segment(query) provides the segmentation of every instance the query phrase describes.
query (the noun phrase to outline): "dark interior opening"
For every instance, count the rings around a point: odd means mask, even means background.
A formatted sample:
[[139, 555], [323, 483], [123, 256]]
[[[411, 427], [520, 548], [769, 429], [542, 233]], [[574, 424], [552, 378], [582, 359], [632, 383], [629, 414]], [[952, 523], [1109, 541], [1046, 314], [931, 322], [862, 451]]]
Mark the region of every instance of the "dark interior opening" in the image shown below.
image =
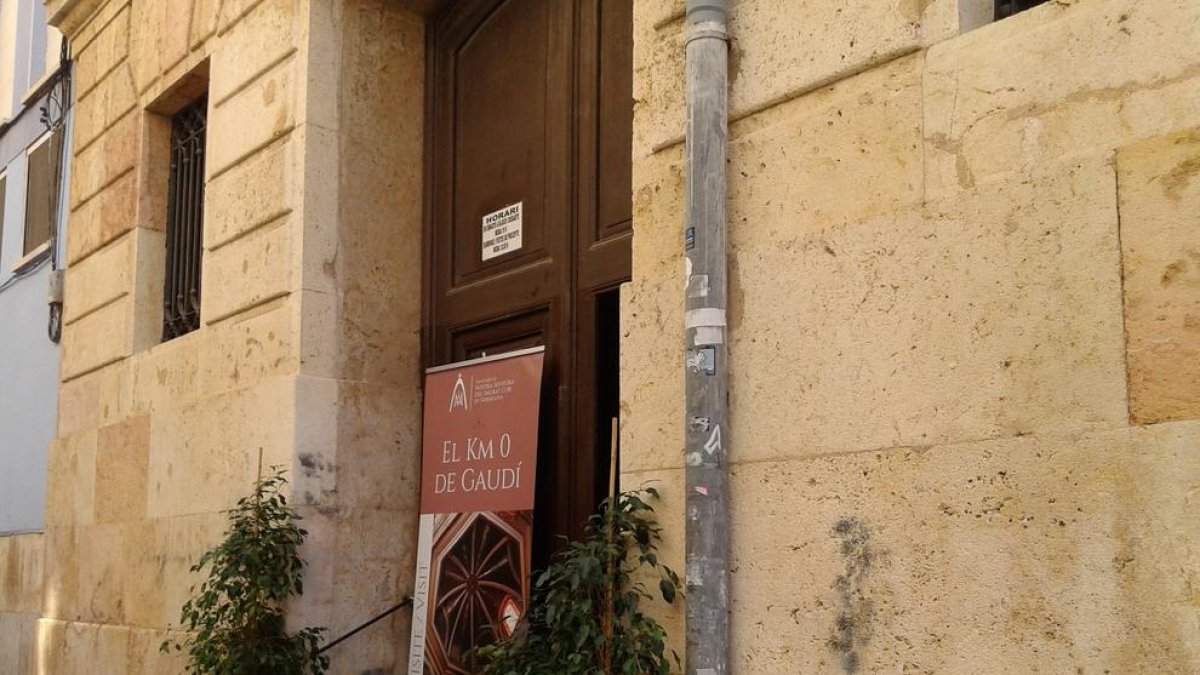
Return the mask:
[[1048, 0], [996, 0], [995, 9], [995, 19], [1000, 20], [1032, 8], [1047, 1]]
[[[620, 396], [620, 302], [619, 289], [613, 289], [596, 295], [595, 343], [596, 348], [594, 373], [595, 391], [595, 424], [596, 434], [594, 464], [592, 473], [595, 483], [595, 493], [601, 501], [609, 495], [612, 460], [612, 418], [619, 418]], [[621, 489], [618, 476], [616, 487], [617, 492]], [[617, 465], [619, 466], [619, 445], [618, 447]]]

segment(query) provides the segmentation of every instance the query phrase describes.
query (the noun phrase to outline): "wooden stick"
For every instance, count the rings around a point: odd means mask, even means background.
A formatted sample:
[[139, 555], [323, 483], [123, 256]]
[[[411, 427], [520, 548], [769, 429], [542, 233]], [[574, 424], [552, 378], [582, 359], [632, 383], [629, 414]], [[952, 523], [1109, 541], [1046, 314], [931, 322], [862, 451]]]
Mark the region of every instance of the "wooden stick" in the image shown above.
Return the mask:
[[[613, 672], [613, 657], [612, 642], [614, 631], [616, 561], [610, 557], [607, 564], [607, 583], [605, 594], [603, 621], [604, 647], [601, 655], [604, 672], [609, 674]], [[613, 417], [611, 421], [610, 464], [608, 510], [610, 514], [616, 508], [617, 492], [617, 474], [619, 431], [619, 422], [617, 417]], [[610, 515], [607, 534], [610, 546], [615, 544], [616, 535], [615, 522]]]

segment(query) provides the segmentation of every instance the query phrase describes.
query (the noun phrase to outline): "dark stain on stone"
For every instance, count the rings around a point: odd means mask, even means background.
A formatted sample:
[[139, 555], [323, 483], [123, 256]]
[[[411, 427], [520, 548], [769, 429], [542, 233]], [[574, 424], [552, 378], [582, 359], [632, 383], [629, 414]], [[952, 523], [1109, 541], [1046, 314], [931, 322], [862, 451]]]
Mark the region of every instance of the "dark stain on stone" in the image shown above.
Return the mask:
[[870, 640], [875, 603], [867, 596], [867, 583], [875, 558], [867, 526], [856, 518], [846, 518], [839, 521], [833, 529], [833, 536], [840, 540], [840, 552], [845, 565], [844, 573], [838, 576], [833, 585], [838, 597], [838, 615], [835, 621], [832, 635], [828, 642], [829, 647], [839, 655], [843, 671], [849, 674], [860, 673], [862, 666], [862, 652]]
[[1167, 196], [1173, 201], [1178, 201], [1181, 197], [1183, 191], [1194, 177], [1200, 174], [1200, 157], [1192, 157], [1179, 164], [1161, 179]]
[[310, 477], [325, 469], [325, 464], [321, 457], [310, 453], [301, 453], [298, 458], [306, 476]]
[[1161, 278], [1161, 285], [1165, 287], [1174, 284], [1181, 276], [1185, 275], [1188, 270], [1188, 261], [1185, 259], [1180, 259], [1167, 266]]

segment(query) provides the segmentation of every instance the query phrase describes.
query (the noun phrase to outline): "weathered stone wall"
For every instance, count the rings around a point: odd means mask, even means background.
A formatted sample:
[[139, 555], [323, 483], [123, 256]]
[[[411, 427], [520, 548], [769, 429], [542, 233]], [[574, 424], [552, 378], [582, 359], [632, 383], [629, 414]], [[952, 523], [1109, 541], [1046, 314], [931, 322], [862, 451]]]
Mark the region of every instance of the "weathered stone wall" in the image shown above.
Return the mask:
[[[412, 565], [406, 553], [415, 521], [418, 372], [422, 22], [382, 0], [83, 0], [51, 3], [51, 12], [70, 35], [78, 68], [68, 276], [58, 439], [52, 450], [44, 593], [37, 642], [46, 673], [161, 673], [182, 671], [180, 660], [159, 654], [158, 646], [196, 578], [187, 567], [220, 537], [226, 508], [249, 489], [261, 463], [290, 469], [293, 501], [301, 506], [310, 534], [307, 592], [292, 614], [297, 624], [327, 626], [334, 637], [395, 603], [408, 588]], [[191, 91], [206, 73], [209, 97], [202, 328], [159, 345], [167, 123], [163, 108]], [[391, 672], [407, 638], [404, 617], [374, 627], [334, 656], [335, 672]]]
[[[1200, 485], [1199, 260], [1195, 233], [1200, 157], [1200, 7], [1188, 0], [1060, 0], [960, 35], [965, 0], [830, 2], [743, 0], [733, 2], [730, 155], [734, 644], [735, 672], [1194, 672], [1200, 669], [1196, 485]], [[221, 535], [224, 509], [251, 484], [259, 462], [288, 466], [311, 533], [309, 582], [294, 619], [340, 633], [391, 605], [410, 588], [418, 463], [423, 20], [406, 10], [431, 3], [381, 0], [50, 0], [51, 11], [73, 40], [78, 76], [59, 438], [52, 449], [47, 532], [0, 552], [0, 622], [40, 620], [35, 645], [42, 673], [177, 673], [182, 665], [157, 651], [187, 592], [190, 562]], [[635, 0], [634, 276], [623, 306], [624, 485], [661, 480], [669, 558], [682, 559], [683, 0]], [[162, 104], [181, 80], [208, 71], [210, 112], [203, 329], [157, 345], [163, 218]], [[398, 614], [333, 653], [336, 672], [395, 672], [404, 665], [408, 613]]]
[[[734, 672], [843, 672], [1195, 672], [1200, 669], [1200, 541], [1196, 487], [1200, 485], [1199, 252], [1196, 217], [1200, 159], [1200, 6], [1187, 0], [1063, 0], [959, 35], [960, 6], [952, 0], [844, 3], [735, 0], [732, 7], [730, 166], [730, 352]], [[671, 558], [682, 560], [683, 301], [683, 2], [640, 0], [635, 15], [634, 275], [623, 308], [623, 484], [661, 481]], [[680, 613], [668, 616], [680, 638]]]
[[42, 585], [44, 566], [43, 545], [44, 537], [40, 534], [23, 534], [0, 537], [0, 664], [4, 664], [5, 671], [14, 675], [40, 675], [37, 669], [36, 632], [42, 605]]
[[[297, 619], [330, 627], [334, 638], [393, 606], [412, 591], [419, 491], [421, 394], [420, 339], [424, 50], [424, 19], [387, 0], [315, 1], [310, 39], [313, 56], [306, 103], [314, 112], [304, 201], [312, 215], [305, 233], [301, 320], [302, 342], [295, 449], [307, 527], [321, 536], [310, 547], [312, 564], [306, 580], [306, 598]], [[335, 673], [401, 672], [406, 664], [410, 613], [404, 608], [331, 652]]]

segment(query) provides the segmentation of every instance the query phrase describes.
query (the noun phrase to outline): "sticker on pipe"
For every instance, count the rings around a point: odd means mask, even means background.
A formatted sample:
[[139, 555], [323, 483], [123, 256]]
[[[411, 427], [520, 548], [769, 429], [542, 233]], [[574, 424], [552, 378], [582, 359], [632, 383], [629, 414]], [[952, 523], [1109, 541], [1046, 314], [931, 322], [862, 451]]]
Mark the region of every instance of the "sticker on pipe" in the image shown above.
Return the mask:
[[483, 216], [482, 222], [482, 260], [486, 261], [521, 249], [522, 245], [523, 215], [523, 202], [518, 202]]

